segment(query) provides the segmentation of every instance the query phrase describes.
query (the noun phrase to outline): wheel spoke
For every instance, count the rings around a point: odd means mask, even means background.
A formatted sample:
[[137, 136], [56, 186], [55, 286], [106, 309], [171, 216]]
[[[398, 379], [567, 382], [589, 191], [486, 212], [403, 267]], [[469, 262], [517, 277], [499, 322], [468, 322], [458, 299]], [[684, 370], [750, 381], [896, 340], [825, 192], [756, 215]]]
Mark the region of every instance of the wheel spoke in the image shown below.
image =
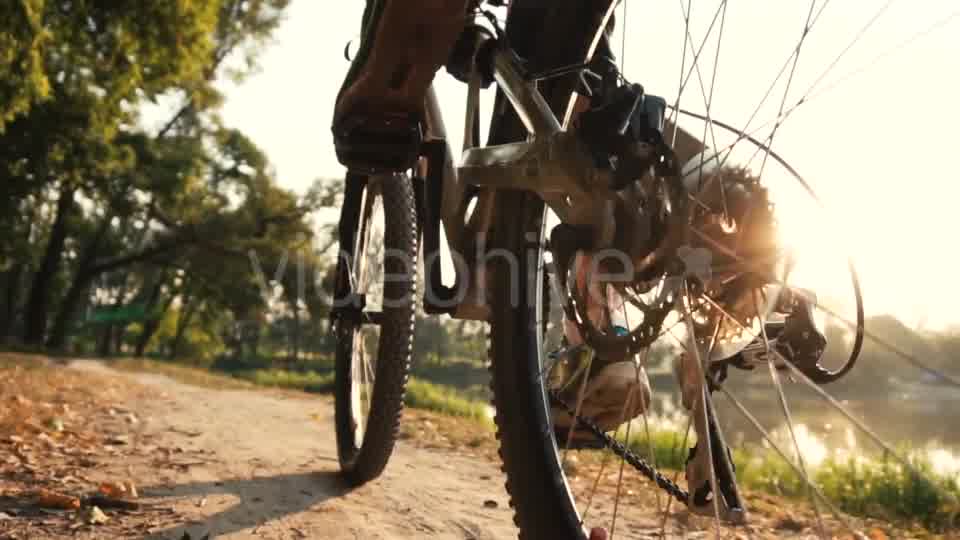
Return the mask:
[[[702, 419], [696, 418], [696, 411], [694, 415], [694, 423], [697, 428], [698, 444], [703, 443], [707, 451], [707, 461], [709, 465], [713, 507], [714, 511], [716, 537], [720, 539], [721, 533], [719, 501], [720, 493], [715, 471], [712, 443], [709, 433], [709, 426], [708, 405], [709, 395], [706, 385], [706, 368], [699, 351], [699, 347], [696, 341], [696, 330], [690, 308], [692, 300], [688, 285], [684, 284], [684, 295], [687, 305], [683, 308], [687, 326], [688, 336], [690, 343], [688, 350], [692, 351], [694, 363], [697, 370], [697, 378], [700, 388], [697, 398], [693, 405], [694, 409], [699, 407], [702, 414]], [[693, 486], [688, 487], [692, 491], [697, 488]], [[699, 430], [701, 423], [703, 427]]]
[[[654, 469], [658, 468], [655, 449], [649, 426], [648, 413], [648, 407], [643, 407], [642, 412], [645, 436], [647, 441], [649, 458]], [[662, 511], [663, 507], [660, 490], [654, 490], [657, 503], [658, 513]], [[646, 367], [649, 356], [649, 346], [644, 352], [644, 358], [641, 362], [640, 366]], [[651, 397], [651, 405], [652, 403], [652, 395]]]
[[[721, 45], [725, 26], [727, 2], [723, 0], [718, 10], [721, 14], [716, 50], [709, 91], [709, 96], [705, 86], [699, 63], [695, 57], [693, 67], [696, 73], [705, 108], [706, 119], [701, 140], [706, 141], [708, 129], [713, 147], [717, 147], [716, 135], [711, 118], [711, 114], [716, 80], [718, 69]], [[729, 215], [725, 191], [725, 185], [722, 179], [722, 170], [717, 170], [717, 176], [712, 178], [711, 182], [716, 181], [720, 182], [721, 199], [724, 218]], [[701, 152], [698, 170], [698, 189], [704, 189], [703, 182], [704, 166], [706, 157], [705, 153]], [[689, 29], [689, 25], [686, 25], [686, 38], [693, 46], [693, 39]], [[685, 20], [689, 20], [689, 14], [685, 10], [684, 15]], [[705, 44], [708, 36], [705, 36], [703, 44]], [[681, 1], [681, 10], [683, 6]]]
[[352, 345], [351, 372], [351, 402], [352, 414], [355, 423], [354, 428], [355, 445], [359, 447], [362, 442], [366, 426], [365, 395], [364, 375], [361, 364], [356, 361], [356, 356], [363, 353], [360, 349], [362, 341], [359, 330], [353, 329]]
[[[664, 508], [660, 528], [660, 538], [666, 538], [666, 523], [668, 518], [671, 505], [674, 499], [673, 497], [667, 497], [667, 502]], [[680, 451], [687, 451], [687, 447], [689, 439], [690, 430], [692, 426], [692, 418], [688, 416], [686, 426], [680, 448]], [[681, 473], [680, 471], [676, 471], [673, 476], [672, 482], [676, 483]]]
[[757, 296], [754, 291], [753, 299], [755, 308], [760, 319], [761, 334], [772, 381], [777, 391], [779, 401], [796, 454], [797, 461], [806, 490], [814, 511], [819, 532], [821, 538], [827, 538], [826, 531], [822, 518], [817, 500], [813, 493], [813, 484], [809, 477], [803, 457], [796, 435], [792, 417], [780, 379], [777, 368], [770, 353], [771, 349], [769, 340], [765, 329], [766, 317], [760, 310]]
[[[692, 49], [693, 43], [690, 37], [690, 26], [691, 0], [688, 1], [686, 10], [683, 7], [682, 0], [680, 0], [684, 18], [685, 25], [683, 42], [683, 58], [681, 64], [681, 77], [677, 97], [675, 101], [675, 107], [678, 108], [684, 91], [695, 69], [699, 75], [699, 69], [698, 64], [700, 55], [710, 36], [718, 18], [723, 11], [725, 13], [726, 0], [722, 0], [721, 6], [717, 8], [701, 42], [694, 52], [691, 67], [685, 71], [685, 66], [688, 42]], [[671, 146], [675, 145], [679, 130], [676, 127], [675, 116], [674, 119], [674, 128], [671, 142]]]
[[[782, 450], [770, 434], [731, 391], [725, 385], [718, 385], [719, 390], [726, 396], [735, 407], [744, 417], [760, 434], [777, 454], [790, 466], [799, 477], [805, 477], [805, 472], [794, 461], [787, 456], [786, 452]], [[830, 509], [832, 514], [843, 523], [848, 530], [856, 535], [860, 532], [855, 530], [850, 522], [842, 513], [822, 492], [814, 483], [807, 483], [813, 490], [815, 496]]]
[[582, 523], [585, 523], [588, 518], [589, 512], [592, 506], [594, 496], [598, 487], [607, 463], [611, 455], [615, 455], [611, 452], [602, 452], [603, 455], [600, 467], [592, 485], [585, 509], [581, 514]]
[[[816, 3], [816, 0], [812, 0], [810, 6], [808, 14], [801, 37], [797, 45], [790, 71], [783, 93], [777, 117], [778, 119], [773, 128], [767, 140], [767, 144], [768, 148], [772, 147], [775, 136], [783, 121], [783, 114], [789, 93], [799, 61], [801, 49], [810, 30], [810, 25]], [[769, 156], [769, 150], [765, 150], [758, 177], [761, 181]], [[823, 5], [825, 6], [829, 0], [826, 0]], [[752, 159], [748, 161], [748, 168], [750, 162]]]
[[[726, 148], [724, 156], [720, 161], [720, 167], [721, 169], [727, 160], [731, 155], [737, 144], [745, 138], [747, 131], [759, 112], [772, 94], [775, 87], [791, 65], [796, 66], [796, 60], [799, 54], [803, 41], [813, 28], [830, 1], [826, 0], [812, 18], [808, 17], [803, 34], [800, 41], [793, 49], [788, 57], [784, 62], [774, 79], [770, 84], [765, 93], [752, 112], [736, 140]], [[767, 123], [782, 122], [781, 114], [778, 114], [776, 118]], [[720, 155], [722, 151], [718, 151], [715, 155]], [[811, 5], [811, 10], [815, 2], [815, 0]]]
[[[621, 458], [620, 462], [616, 492], [610, 534], [610, 540], [612, 540], [615, 536], [619, 505], [622, 487], [623, 475], [626, 459]], [[621, 426], [626, 419], [626, 413], [633, 403], [635, 387], [631, 387], [626, 398], [620, 420]], [[625, 446], [629, 446], [631, 431], [632, 421], [626, 421]]]
[[[885, 441], [848, 409], [819, 385], [813, 381], [775, 348], [769, 348], [769, 357], [776, 357], [782, 365], [789, 369], [796, 378], [816, 393], [825, 401], [838, 411], [863, 433], [884, 450], [885, 454], [891, 456], [908, 469], [917, 477], [926, 479], [935, 488], [942, 491], [936, 484], [928, 478], [905, 458]], [[740, 320], [727, 312], [729, 319], [745, 332], [750, 334], [755, 338], [760, 338]], [[722, 310], [723, 308], [711, 300], [711, 304]]]
[[861, 420], [859, 419], [837, 400], [813, 381], [779, 353], [776, 349], [771, 349], [772, 354], [780, 359], [796, 377], [842, 414], [860, 430], [884, 450], [885, 454], [891, 456], [913, 473], [916, 477], [925, 479], [939, 491], [941, 488], [928, 478], [904, 457], [887, 443]]
[[364, 349], [363, 361], [367, 384], [372, 388], [375, 382], [375, 366], [371, 366], [374, 355], [368, 353], [366, 343]]
[[[675, 146], [679, 131], [677, 127], [678, 113], [683, 92], [684, 82], [684, 73], [686, 72], [687, 42], [686, 34], [689, 30], [690, 23], [689, 16], [686, 16], [684, 20], [685, 32], [683, 39], [681, 62], [677, 96], [674, 105], [670, 120], [673, 126], [674, 126], [670, 144], [671, 148]], [[689, 15], [692, 0], [687, 0], [687, 9], [683, 11]]]
[[576, 418], [580, 418], [582, 404], [585, 396], [585, 392], [590, 374], [593, 357], [592, 354], [587, 363], [582, 369], [578, 365], [578, 369], [571, 381], [575, 380], [576, 375], [583, 377], [578, 392], [574, 416], [571, 420], [571, 426], [568, 430], [566, 441], [564, 447], [562, 459], [562, 464], [566, 465], [569, 451], [577, 425]]

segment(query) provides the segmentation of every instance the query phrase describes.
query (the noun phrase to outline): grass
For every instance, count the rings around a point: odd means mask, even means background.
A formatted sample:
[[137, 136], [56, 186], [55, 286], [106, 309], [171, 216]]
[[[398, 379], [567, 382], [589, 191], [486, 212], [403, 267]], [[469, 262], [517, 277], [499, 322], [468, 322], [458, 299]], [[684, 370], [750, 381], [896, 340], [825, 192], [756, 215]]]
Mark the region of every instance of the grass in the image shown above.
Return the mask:
[[[216, 373], [201, 368], [191, 367], [171, 362], [141, 359], [119, 359], [109, 361], [111, 366], [124, 370], [163, 374], [181, 382], [215, 389], [242, 389], [257, 386], [303, 391], [308, 393], [325, 394], [333, 392], [333, 372], [322, 373], [311, 371], [303, 372], [278, 369], [253, 369]], [[408, 407], [432, 411], [485, 424], [490, 424], [485, 402], [472, 398], [468, 392], [449, 386], [434, 383], [417, 378], [411, 378], [408, 382], [405, 403]]]
[[333, 382], [334, 376], [333, 372], [319, 373], [313, 371], [301, 372], [276, 369], [258, 369], [256, 370], [240, 371], [232, 373], [233, 377], [239, 378], [260, 386], [297, 390], [312, 393], [329, 393], [333, 391]]
[[960, 482], [936, 472], [929, 460], [913, 452], [910, 459], [914, 468], [920, 471], [924, 476], [918, 476], [899, 463], [891, 460], [859, 460], [852, 458], [845, 460], [829, 459], [817, 469], [816, 480], [827, 497], [837, 502], [839, 507], [849, 513], [899, 521], [915, 521], [932, 530], [946, 530], [957, 526], [960, 513]]
[[442, 361], [429, 357], [413, 362], [411, 373], [416, 378], [449, 387], [457, 388], [464, 396], [476, 401], [490, 402], [492, 394], [490, 388], [490, 373], [486, 366], [470, 359], [460, 358], [449, 358]]
[[145, 359], [113, 359], [106, 362], [111, 367], [125, 371], [155, 373], [167, 376], [179, 382], [212, 389], [250, 389], [254, 384], [227, 375], [215, 373], [204, 369], [182, 365], [177, 363]]
[[429, 410], [456, 417], [469, 419], [486, 424], [492, 423], [487, 412], [486, 402], [474, 400], [464, 396], [461, 392], [451, 387], [436, 384], [412, 377], [408, 382], [405, 402], [408, 407]]
[[[898, 453], [909, 456], [910, 464], [923, 475], [917, 476], [892, 458], [872, 457], [828, 458], [811, 470], [811, 475], [825, 496], [842, 510], [852, 515], [875, 518], [901, 523], [919, 524], [931, 531], [950, 530], [960, 525], [960, 480], [938, 473], [928, 459], [920, 452], [902, 446]], [[771, 450], [757, 447], [747, 450], [741, 448], [734, 451], [734, 460], [739, 486], [799, 500], [808, 496], [805, 484], [791, 466]], [[683, 434], [670, 429], [651, 429], [649, 439], [643, 429], [635, 426], [626, 446], [660, 468], [683, 470], [688, 452], [683, 444]], [[686, 447], [694, 446], [692, 435]], [[619, 440], [625, 440], [621, 429]]]
[[648, 438], [647, 430], [635, 423], [631, 429], [630, 438], [626, 439], [623, 427], [618, 433], [618, 439], [622, 442], [626, 440], [626, 446], [634, 453], [641, 456], [650, 463], [655, 464], [657, 468], [665, 468], [675, 470], [680, 470], [684, 468], [689, 448], [695, 443], [692, 432], [685, 444], [683, 434], [676, 430], [659, 428], [655, 426], [650, 426]]

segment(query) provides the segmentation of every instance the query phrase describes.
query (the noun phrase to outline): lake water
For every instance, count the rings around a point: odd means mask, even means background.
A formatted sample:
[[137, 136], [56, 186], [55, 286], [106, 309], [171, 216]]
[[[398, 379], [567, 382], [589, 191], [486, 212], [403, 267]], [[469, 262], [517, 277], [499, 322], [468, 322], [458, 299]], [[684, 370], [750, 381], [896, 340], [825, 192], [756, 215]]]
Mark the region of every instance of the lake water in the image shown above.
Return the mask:
[[[960, 476], [960, 392], [953, 388], [921, 383], [908, 384], [896, 383], [896, 391], [863, 396], [864, 392], [855, 399], [840, 399], [841, 403], [877, 435], [893, 447], [906, 443], [926, 455], [939, 474]], [[785, 392], [795, 428], [794, 432], [805, 459], [814, 465], [829, 457], [843, 458], [853, 455], [881, 454], [883, 449], [833, 406], [799, 385], [785, 382]], [[792, 455], [793, 445], [777, 392], [768, 377], [765, 384], [757, 380], [735, 380], [731, 377], [726, 385], [744, 406], [773, 437], [781, 449]], [[764, 444], [763, 436], [721, 392], [714, 393], [715, 407], [729, 445], [736, 447]], [[658, 422], [683, 432], [687, 423], [685, 412], [678, 409], [679, 397], [671, 376], [652, 376], [654, 391], [653, 413]]]

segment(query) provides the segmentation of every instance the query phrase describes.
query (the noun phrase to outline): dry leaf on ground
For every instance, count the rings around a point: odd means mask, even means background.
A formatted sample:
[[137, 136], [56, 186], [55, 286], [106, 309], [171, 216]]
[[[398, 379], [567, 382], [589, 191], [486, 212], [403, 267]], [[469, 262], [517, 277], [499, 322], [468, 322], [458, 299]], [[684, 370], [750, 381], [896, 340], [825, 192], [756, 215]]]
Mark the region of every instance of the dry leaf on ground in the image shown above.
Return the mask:
[[107, 523], [109, 521], [109, 517], [97, 506], [93, 506], [86, 508], [82, 515], [82, 519], [85, 523], [94, 525]]
[[102, 482], [98, 488], [99, 493], [105, 496], [109, 497], [122, 499], [127, 498], [137, 498], [138, 496], [135, 485], [131, 482]]
[[35, 501], [37, 505], [45, 508], [56, 509], [74, 510], [80, 508], [80, 502], [79, 498], [44, 489], [41, 489], [35, 493]]

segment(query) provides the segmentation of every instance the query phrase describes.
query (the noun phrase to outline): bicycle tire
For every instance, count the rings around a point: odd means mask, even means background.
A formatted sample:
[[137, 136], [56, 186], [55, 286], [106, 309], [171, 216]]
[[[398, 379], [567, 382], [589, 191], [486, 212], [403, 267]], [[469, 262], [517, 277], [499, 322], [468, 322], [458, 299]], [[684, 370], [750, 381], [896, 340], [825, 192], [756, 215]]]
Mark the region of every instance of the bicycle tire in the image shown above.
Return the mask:
[[[521, 287], [518, 305], [512, 305], [505, 294], [494, 300], [490, 333], [490, 354], [497, 434], [510, 503], [514, 510], [514, 520], [523, 539], [560, 538], [585, 538], [574, 503], [568, 492], [558, 460], [549, 458], [549, 453], [556, 451], [549, 413], [540, 379], [538, 358], [539, 350], [536, 306], [526, 302], [534, 297]], [[529, 283], [544, 278], [538, 267], [529, 265], [524, 253], [527, 248], [526, 239], [516, 230], [528, 232], [538, 229], [543, 215], [543, 203], [534, 195], [515, 192], [503, 197], [500, 208], [516, 218], [517, 230], [501, 227], [494, 231], [493, 244], [517, 257], [519, 271], [515, 275], [519, 277], [513, 285], [507, 281], [512, 279], [509, 270], [493, 261], [494, 290], [507, 290], [518, 283]]]
[[[490, 259], [492, 284], [489, 354], [499, 451], [515, 522], [521, 539], [586, 539], [587, 535], [567, 486], [558, 460], [550, 457], [556, 450], [546, 397], [540, 384], [539, 353], [536, 303], [529, 300], [544, 296], [528, 290], [530, 284], [542, 283], [543, 272], [528, 255], [531, 237], [538, 239], [538, 245], [543, 245], [544, 203], [536, 194], [519, 191], [501, 191], [498, 195], [498, 214], [509, 217], [509, 223], [499, 222], [492, 227], [491, 247], [518, 262], [514, 268], [501, 257]], [[553, 31], [544, 31], [533, 43], [520, 31], [511, 41], [537, 69], [576, 62], [586, 49], [585, 42], [579, 50], [574, 40], [554, 41], [557, 35], [571, 36], [583, 31], [583, 20], [590, 20], [584, 3], [559, 2], [544, 14]], [[492, 121], [490, 137], [491, 145], [521, 140], [526, 134], [512, 109], [497, 107], [508, 112]], [[575, 86], [576, 76], [546, 81], [541, 90], [555, 114], [562, 114]], [[515, 16], [537, 18], [537, 2], [527, 2], [531, 9], [523, 10], [523, 2], [512, 6]], [[551, 43], [565, 43], [566, 50], [544, 46]], [[587, 37], [588, 44], [600, 26]], [[508, 36], [512, 29], [508, 20]]]
[[[415, 198], [411, 179], [406, 175], [395, 175], [381, 182], [384, 220], [384, 250], [401, 256], [383, 257], [384, 275], [393, 276], [383, 284], [383, 297], [392, 299], [390, 305], [384, 305], [381, 314], [374, 382], [370, 400], [370, 407], [361, 443], [357, 444], [353, 403], [354, 382], [352, 368], [356, 344], [354, 337], [360, 330], [361, 322], [341, 320], [336, 329], [337, 343], [335, 365], [335, 418], [338, 454], [342, 474], [355, 486], [377, 479], [385, 469], [393, 451], [399, 428], [413, 348], [416, 294], [416, 267], [418, 239]], [[357, 228], [369, 217], [360, 212]]]

